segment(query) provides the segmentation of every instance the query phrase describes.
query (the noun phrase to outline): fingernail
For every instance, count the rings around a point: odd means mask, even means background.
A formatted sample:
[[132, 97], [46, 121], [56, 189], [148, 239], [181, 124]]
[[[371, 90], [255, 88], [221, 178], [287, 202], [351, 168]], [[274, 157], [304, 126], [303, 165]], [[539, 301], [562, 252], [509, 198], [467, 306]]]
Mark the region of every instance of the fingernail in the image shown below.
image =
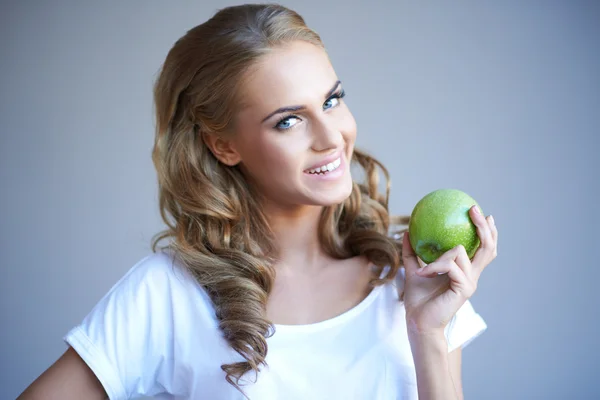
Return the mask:
[[481, 215], [481, 213], [479, 209], [475, 204], [473, 207], [476, 213]]
[[493, 226], [494, 225], [495, 227], [495, 222], [493, 217], [494, 216], [490, 215], [490, 220]]

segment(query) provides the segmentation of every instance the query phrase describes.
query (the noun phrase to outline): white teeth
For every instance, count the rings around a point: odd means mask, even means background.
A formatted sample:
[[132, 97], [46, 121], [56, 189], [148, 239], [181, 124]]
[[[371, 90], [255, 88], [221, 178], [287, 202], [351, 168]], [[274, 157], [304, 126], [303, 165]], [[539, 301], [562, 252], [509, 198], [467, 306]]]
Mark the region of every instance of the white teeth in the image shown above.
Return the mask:
[[338, 159], [326, 165], [308, 171], [308, 173], [313, 174], [328, 171], [326, 172], [330, 172], [337, 168], [341, 165], [341, 158], [338, 158]]

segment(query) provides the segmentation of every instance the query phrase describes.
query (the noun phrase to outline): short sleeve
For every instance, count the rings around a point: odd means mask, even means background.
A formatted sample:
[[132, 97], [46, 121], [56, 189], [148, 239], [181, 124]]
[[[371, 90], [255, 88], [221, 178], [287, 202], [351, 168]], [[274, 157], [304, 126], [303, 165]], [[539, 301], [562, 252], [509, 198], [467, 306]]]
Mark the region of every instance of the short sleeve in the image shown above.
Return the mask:
[[111, 400], [128, 398], [138, 396], [151, 396], [160, 392], [160, 386], [167, 384], [169, 364], [173, 357], [169, 356], [173, 333], [170, 303], [168, 297], [170, 282], [170, 273], [167, 265], [169, 258], [166, 254], [159, 253], [146, 257], [133, 266], [106, 294], [95, 306], [82, 322], [67, 333], [64, 339], [82, 358], [98, 378]]
[[457, 312], [445, 329], [445, 333], [448, 344], [448, 351], [450, 352], [459, 348], [467, 346], [470, 342], [483, 333], [488, 328], [484, 320], [474, 309], [470, 301], [467, 300]]

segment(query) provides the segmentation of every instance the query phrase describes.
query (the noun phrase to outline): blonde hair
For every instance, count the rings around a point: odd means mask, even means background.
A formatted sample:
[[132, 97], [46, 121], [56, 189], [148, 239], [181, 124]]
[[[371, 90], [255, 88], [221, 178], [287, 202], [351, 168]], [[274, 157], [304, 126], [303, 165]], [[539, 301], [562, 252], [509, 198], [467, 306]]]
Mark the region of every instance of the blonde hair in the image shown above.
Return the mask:
[[[152, 249], [156, 252], [158, 244], [162, 239], [170, 239], [166, 246], [194, 276], [212, 299], [223, 336], [232, 348], [243, 357], [244, 361], [223, 365], [227, 381], [239, 390], [240, 377], [249, 371], [259, 372], [267, 354], [267, 338], [274, 334], [273, 325], [266, 317], [266, 303], [275, 278], [274, 240], [258, 199], [258, 195], [246, 181], [239, 168], [227, 166], [219, 162], [203, 142], [202, 132], [224, 135], [231, 126], [239, 102], [236, 96], [242, 75], [272, 48], [290, 41], [301, 40], [323, 47], [319, 35], [307, 27], [302, 17], [295, 12], [279, 5], [244, 5], [222, 9], [206, 22], [190, 30], [174, 44], [167, 56], [155, 85], [156, 136], [152, 156], [158, 179], [160, 213], [168, 228], [153, 237]], [[379, 285], [393, 279], [401, 263], [399, 242], [389, 237], [390, 221], [388, 206], [390, 184], [387, 170], [381, 163], [356, 149], [351, 160], [364, 171], [364, 183], [354, 182], [351, 195], [341, 204], [324, 208], [320, 220], [319, 237], [326, 252], [339, 260], [364, 254], [377, 267], [391, 266], [384, 279], [374, 278], [371, 284]], [[378, 193], [378, 168], [385, 176], [387, 184], [385, 195]], [[396, 221], [402, 225], [408, 222], [405, 217]]]

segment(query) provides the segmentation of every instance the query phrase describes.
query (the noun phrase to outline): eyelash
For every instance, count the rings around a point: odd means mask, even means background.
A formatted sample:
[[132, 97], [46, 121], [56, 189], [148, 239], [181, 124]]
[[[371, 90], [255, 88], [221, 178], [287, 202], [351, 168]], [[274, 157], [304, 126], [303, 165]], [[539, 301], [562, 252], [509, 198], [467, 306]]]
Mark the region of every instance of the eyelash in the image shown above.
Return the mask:
[[[292, 128], [293, 127], [287, 128], [283, 128], [279, 127], [280, 124], [290, 118], [299, 118], [292, 114], [291, 114], [283, 116], [276, 124], [275, 123], [274, 129], [281, 131], [284, 131]], [[332, 100], [333, 99], [343, 99], [346, 95], [345, 89], [341, 89], [341, 90], [335, 93], [326, 100], [325, 103]]]

